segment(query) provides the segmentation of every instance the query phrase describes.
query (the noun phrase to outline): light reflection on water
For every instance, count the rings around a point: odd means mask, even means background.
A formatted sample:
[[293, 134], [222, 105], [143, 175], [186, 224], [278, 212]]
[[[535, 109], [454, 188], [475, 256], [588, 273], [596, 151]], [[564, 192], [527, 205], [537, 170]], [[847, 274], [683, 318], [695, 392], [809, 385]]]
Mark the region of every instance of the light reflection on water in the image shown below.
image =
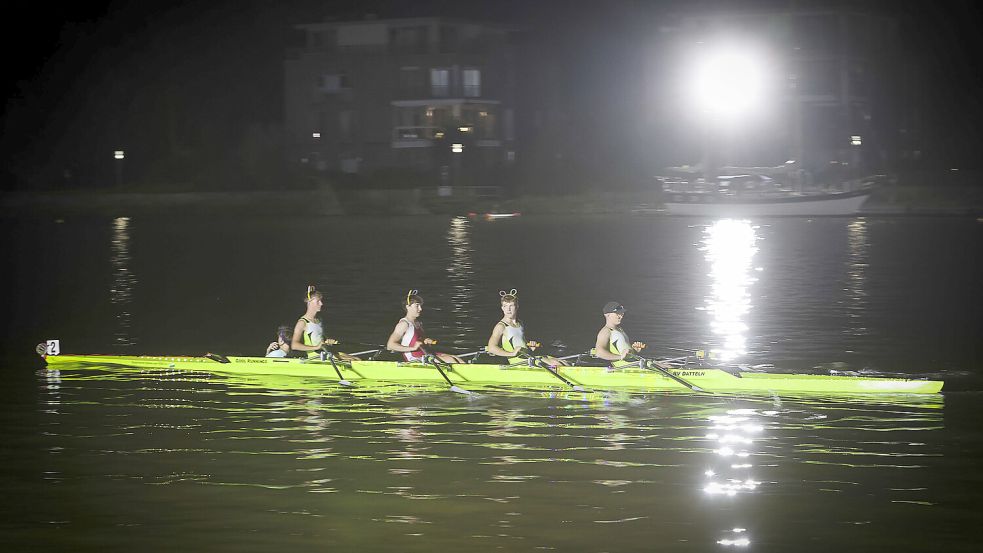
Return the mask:
[[[242, 506], [267, 504], [261, 512], [275, 512], [283, 533], [312, 532], [325, 538], [321, 545], [338, 544], [335, 534], [357, 532], [365, 544], [398, 544], [401, 550], [425, 550], [424, 546], [398, 541], [417, 536], [459, 547], [478, 539], [489, 549], [515, 546], [593, 551], [627, 549], [656, 539], [690, 551], [707, 551], [707, 545], [744, 548], [791, 538], [774, 531], [785, 515], [764, 505], [839, 490], [931, 505], [933, 501], [920, 473], [941, 454], [934, 435], [943, 425], [939, 403], [872, 398], [871, 403], [804, 398], [800, 401], [654, 394], [582, 394], [488, 387], [476, 399], [449, 393], [440, 386], [385, 386], [348, 389], [310, 379], [281, 377], [234, 378], [172, 371], [114, 369], [62, 370], [54, 387], [49, 373], [40, 375], [49, 409], [45, 411], [45, 470], [62, 481], [114, 493], [142, 494], [140, 486], [173, 487], [176, 501], [233, 495]], [[137, 511], [114, 511], [109, 499], [99, 505], [123, 523], [144, 527], [174, 523], [181, 509], [156, 512], [151, 520]], [[860, 479], [853, 471], [892, 471], [907, 469], [905, 482], [871, 473]], [[250, 519], [226, 522], [233, 531], [249, 532]], [[191, 529], [186, 539], [208, 539]], [[285, 535], [285, 545], [307, 543]], [[72, 513], [58, 515], [72, 525]]]
[[447, 269], [452, 290], [451, 299], [452, 306], [451, 311], [456, 324], [455, 343], [463, 344], [473, 331], [473, 317], [471, 313], [474, 290], [472, 257], [472, 250], [470, 242], [470, 220], [462, 215], [451, 219], [447, 239], [451, 250], [451, 254]]
[[[713, 454], [717, 456], [705, 472], [706, 480], [703, 490], [708, 496], [723, 496], [727, 498], [750, 494], [756, 490], [761, 483], [755, 479], [753, 472], [755, 450], [753, 446], [756, 440], [761, 440], [764, 427], [757, 418], [758, 412], [754, 409], [735, 409], [720, 415], [709, 416], [709, 431], [705, 437], [714, 447]], [[752, 543], [745, 527], [734, 527], [723, 537], [716, 540], [718, 545], [745, 547]], [[764, 415], [775, 414], [773, 410]], [[745, 521], [734, 521], [741, 525]]]
[[710, 264], [711, 292], [706, 299], [705, 310], [711, 314], [711, 332], [722, 339], [722, 344], [711, 349], [714, 357], [726, 362], [733, 361], [746, 354], [746, 333], [749, 329], [744, 319], [752, 307], [749, 288], [757, 279], [752, 274], [752, 260], [757, 251], [755, 227], [748, 220], [722, 219], [705, 228], [702, 249], [706, 259]]
[[110, 290], [110, 300], [115, 312], [116, 328], [114, 332], [114, 345], [118, 347], [124, 347], [136, 344], [136, 340], [131, 335], [132, 317], [130, 311], [130, 305], [133, 299], [133, 291], [136, 279], [129, 267], [130, 259], [130, 237], [129, 233], [130, 217], [119, 217], [113, 220], [113, 227], [110, 262], [112, 269], [112, 286]]
[[847, 314], [850, 320], [850, 328], [846, 331], [855, 336], [863, 336], [870, 333], [863, 323], [864, 312], [868, 309], [866, 284], [869, 254], [869, 245], [867, 221], [863, 218], [853, 219], [847, 226], [848, 246], [848, 259], [846, 267], [847, 275], [847, 284], [845, 289], [847, 303]]

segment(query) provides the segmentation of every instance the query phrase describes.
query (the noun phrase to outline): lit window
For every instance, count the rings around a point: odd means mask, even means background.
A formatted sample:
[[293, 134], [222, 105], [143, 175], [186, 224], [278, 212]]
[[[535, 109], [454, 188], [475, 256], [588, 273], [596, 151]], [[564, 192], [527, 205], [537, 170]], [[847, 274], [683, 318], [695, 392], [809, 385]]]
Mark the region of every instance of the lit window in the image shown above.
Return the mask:
[[449, 93], [449, 70], [444, 68], [433, 68], [431, 71], [431, 92], [434, 97], [446, 97]]
[[481, 94], [481, 73], [479, 69], [465, 69], [463, 72], [463, 79], [464, 97], [479, 97]]

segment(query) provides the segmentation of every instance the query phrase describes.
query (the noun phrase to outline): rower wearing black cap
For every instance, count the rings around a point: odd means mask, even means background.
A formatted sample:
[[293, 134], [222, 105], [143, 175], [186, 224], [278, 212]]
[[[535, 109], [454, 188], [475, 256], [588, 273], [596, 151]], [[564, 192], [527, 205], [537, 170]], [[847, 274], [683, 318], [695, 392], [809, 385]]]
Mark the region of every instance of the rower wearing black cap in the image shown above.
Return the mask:
[[636, 342], [632, 343], [620, 325], [625, 313], [625, 309], [623, 305], [617, 302], [612, 301], [605, 304], [602, 311], [605, 318], [605, 325], [598, 333], [594, 350], [595, 357], [609, 361], [617, 361], [622, 360], [629, 354], [638, 352], [646, 346], [642, 342]]

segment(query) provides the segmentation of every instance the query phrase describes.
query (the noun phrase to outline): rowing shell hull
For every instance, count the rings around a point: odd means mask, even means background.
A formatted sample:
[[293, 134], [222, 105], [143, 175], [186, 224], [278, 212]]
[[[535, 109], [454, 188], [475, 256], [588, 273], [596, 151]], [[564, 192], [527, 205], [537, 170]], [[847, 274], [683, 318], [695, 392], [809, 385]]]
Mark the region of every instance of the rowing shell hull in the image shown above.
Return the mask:
[[[732, 392], [855, 394], [885, 393], [892, 394], [933, 394], [942, 391], [943, 381], [890, 378], [745, 372], [731, 372], [715, 368], [673, 368], [670, 373], [710, 392]], [[330, 362], [304, 359], [229, 356], [227, 363], [204, 357], [155, 356], [69, 355], [46, 357], [47, 364], [53, 368], [107, 365], [154, 369], [166, 369], [249, 375], [278, 375], [337, 380], [337, 375]], [[559, 367], [559, 374], [574, 384], [598, 390], [689, 390], [686, 386], [656, 371], [627, 365], [615, 368], [581, 366]], [[443, 370], [455, 384], [538, 386], [565, 386], [561, 381], [545, 369], [526, 365], [453, 364]], [[345, 380], [421, 383], [443, 383], [443, 377], [433, 365], [387, 361], [354, 361], [349, 364], [337, 362], [337, 366]]]

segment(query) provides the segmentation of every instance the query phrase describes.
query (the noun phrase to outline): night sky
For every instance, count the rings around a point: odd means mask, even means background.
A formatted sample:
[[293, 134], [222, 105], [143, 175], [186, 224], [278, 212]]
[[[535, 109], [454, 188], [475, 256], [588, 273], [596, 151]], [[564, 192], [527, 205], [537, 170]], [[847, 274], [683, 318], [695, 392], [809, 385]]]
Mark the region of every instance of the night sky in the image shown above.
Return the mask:
[[[140, 2], [77, 3], [56, 7], [16, 7], [7, 19], [27, 37], [6, 33], [3, 129], [0, 152], [5, 161], [0, 180], [4, 189], [12, 188], [11, 164], [44, 165], [46, 159], [90, 155], [87, 151], [111, 151], [118, 139], [142, 129], [152, 137], [164, 134], [166, 113], [181, 113], [183, 121], [210, 120], [215, 133], [239, 134], [250, 125], [276, 125], [282, 116], [282, 62], [284, 49], [299, 40], [289, 26], [326, 18], [353, 19], [371, 13], [381, 18], [416, 16], [451, 16], [510, 23], [529, 30], [535, 39], [558, 45], [559, 65], [569, 67], [576, 61], [569, 105], [598, 105], [595, 98], [612, 98], [624, 106], [599, 106], [613, 133], [644, 103], [644, 83], [633, 81], [642, 45], [658, 27], [660, 13], [681, 6], [810, 6], [816, 2], [598, 2], [497, 0], [484, 2], [452, 1], [217, 1], [182, 3], [151, 0]], [[981, 7], [971, 0], [943, 2], [878, 2], [887, 12], [900, 17], [903, 55], [924, 84], [916, 100], [932, 163], [970, 168], [983, 166], [983, 66], [980, 55], [983, 50]], [[154, 139], [148, 139], [144, 147], [153, 152]], [[870, 2], [839, 2], [866, 7]]]

